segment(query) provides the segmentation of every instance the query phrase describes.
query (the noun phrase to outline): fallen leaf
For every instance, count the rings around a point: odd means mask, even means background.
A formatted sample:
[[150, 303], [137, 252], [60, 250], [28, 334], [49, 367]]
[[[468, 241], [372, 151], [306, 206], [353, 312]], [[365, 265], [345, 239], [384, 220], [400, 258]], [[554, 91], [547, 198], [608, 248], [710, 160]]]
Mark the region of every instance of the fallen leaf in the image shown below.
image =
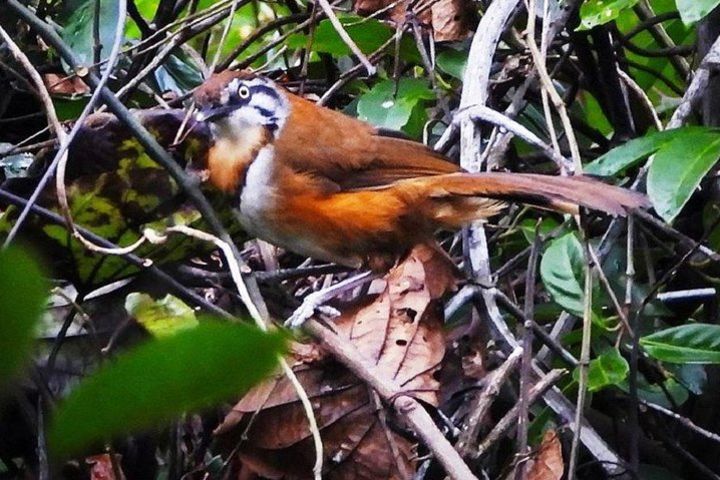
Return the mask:
[[77, 96], [86, 94], [90, 92], [89, 87], [84, 83], [80, 77], [76, 76], [66, 77], [68, 76], [52, 73], [47, 73], [42, 75], [43, 82], [51, 94], [58, 95]]
[[476, 8], [474, 3], [466, 0], [438, 0], [431, 6], [433, 37], [436, 42], [453, 41], [459, 41], [468, 38], [474, 31], [478, 23]]
[[527, 473], [526, 480], [559, 480], [563, 477], [564, 469], [564, 464], [561, 444], [555, 430], [547, 430], [544, 435], [541, 444], [536, 452], [535, 452]]
[[[399, 385], [406, 392], [431, 405], [437, 405], [439, 384], [433, 375], [440, 367], [445, 351], [445, 338], [439, 297], [455, 285], [455, 269], [446, 257], [433, 248], [418, 247], [408, 258], [389, 273], [380, 283], [379, 292], [340, 306], [342, 314], [332, 325], [338, 334], [357, 348], [378, 375]], [[402, 429], [402, 420], [395, 418], [390, 411], [378, 414], [383, 405], [378, 403], [374, 392], [344, 367], [324, 352], [321, 345], [310, 343], [296, 347], [294, 371], [311, 400], [323, 440], [325, 457], [323, 479], [405, 479], [415, 471], [414, 442], [397, 432]], [[285, 377], [278, 376], [251, 391], [235, 406], [215, 432], [220, 444], [231, 450], [236, 447], [244, 467], [268, 478], [311, 478], [315, 454], [306, 417], [293, 387]]]
[[[417, 12], [413, 12], [419, 24], [431, 30], [433, 34], [433, 39], [438, 42], [453, 41], [460, 41], [469, 37], [476, 28], [478, 20], [475, 4], [469, 0], [437, 0], [428, 8], [422, 8]], [[395, 0], [353, 0], [353, 10], [360, 15], [367, 16], [375, 14], [383, 9], [383, 13], [379, 18], [385, 18], [398, 23], [404, 23], [408, 17], [408, 2], [400, 2], [394, 5]]]

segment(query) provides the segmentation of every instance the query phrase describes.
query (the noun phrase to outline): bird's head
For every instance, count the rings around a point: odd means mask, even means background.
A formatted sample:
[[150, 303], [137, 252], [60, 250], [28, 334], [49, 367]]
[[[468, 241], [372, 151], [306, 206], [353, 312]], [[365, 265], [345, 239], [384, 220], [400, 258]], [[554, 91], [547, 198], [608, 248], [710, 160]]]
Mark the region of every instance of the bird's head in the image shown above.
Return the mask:
[[196, 117], [198, 121], [210, 122], [212, 127], [222, 130], [229, 129], [236, 131], [256, 127], [266, 127], [275, 137], [279, 134], [290, 112], [290, 105], [285, 92], [271, 80], [247, 71], [232, 71], [228, 70], [214, 75], [195, 91], [194, 98], [199, 111]]

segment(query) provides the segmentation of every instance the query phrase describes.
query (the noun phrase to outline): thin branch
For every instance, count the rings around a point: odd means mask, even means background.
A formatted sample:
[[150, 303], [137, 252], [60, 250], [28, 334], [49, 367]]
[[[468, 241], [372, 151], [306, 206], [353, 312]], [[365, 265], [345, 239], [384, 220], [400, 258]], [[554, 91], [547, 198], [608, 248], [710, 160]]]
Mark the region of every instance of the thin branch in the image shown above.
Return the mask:
[[523, 352], [522, 348], [517, 348], [512, 352], [501, 366], [491, 372], [485, 379], [486, 385], [482, 392], [474, 398], [468, 407], [470, 413], [463, 423], [462, 429], [455, 447], [457, 451], [461, 454], [463, 458], [471, 458], [477, 449], [476, 443], [485, 418], [491, 406], [498, 394], [500, 390], [517, 366], [521, 359]]
[[573, 162], [561, 155], [524, 126], [501, 113], [483, 105], [475, 105], [466, 109], [459, 109], [452, 123], [459, 124], [467, 117], [475, 121], [485, 121], [501, 127], [512, 133], [530, 144], [540, 148], [545, 155], [556, 163], [561, 170], [567, 170], [572, 171], [573, 167]]
[[535, 230], [535, 236], [532, 243], [531, 253], [528, 262], [525, 290], [524, 319], [522, 323], [522, 342], [523, 354], [520, 373], [520, 396], [518, 420], [516, 457], [520, 460], [516, 465], [515, 478], [519, 480], [524, 479], [526, 462], [522, 460], [529, 453], [528, 444], [529, 410], [531, 404], [529, 400], [531, 374], [532, 370], [532, 353], [536, 273], [541, 241], [539, 229], [540, 224], [538, 220]]
[[[203, 297], [181, 284], [172, 276], [161, 270], [150, 261], [134, 254], [130, 253], [120, 256], [130, 264], [139, 268], [150, 275], [161, 283], [166, 285], [184, 301], [201, 307], [209, 312], [224, 318], [233, 318], [230, 314], [213, 304], [206, 301]], [[55, 224], [62, 225], [66, 224], [64, 218], [56, 213], [33, 204], [30, 209], [31, 212]], [[118, 246], [104, 238], [78, 225], [78, 230], [87, 238], [101, 246], [111, 249], [118, 248]], [[27, 200], [0, 188], [0, 199], [16, 206], [23, 207], [29, 204]]]
[[548, 72], [546, 65], [545, 58], [539, 50], [534, 38], [535, 28], [535, 17], [534, 0], [529, 0], [530, 4], [528, 11], [528, 26], [527, 30], [526, 41], [531, 53], [544, 90], [546, 91], [556, 110], [560, 116], [570, 149], [572, 158], [575, 166], [574, 171], [578, 173], [582, 173], [582, 164], [578, 145], [574, 134], [574, 130], [567, 111], [564, 101], [557, 91]]
[[[494, 443], [495, 443], [516, 423], [520, 410], [520, 405], [516, 404], [494, 427], [479, 446], [473, 457], [478, 458], [482, 457]], [[528, 392], [528, 403], [532, 404], [536, 401], [568, 372], [562, 369], [554, 369], [540, 379]], [[567, 478], [575, 478], [570, 476]]]
[[575, 476], [579, 454], [580, 437], [582, 429], [582, 421], [587, 391], [588, 373], [590, 358], [590, 352], [592, 324], [592, 309], [593, 261], [591, 257], [587, 240], [583, 240], [586, 260], [584, 294], [583, 325], [582, 335], [581, 352], [579, 363], [579, 370], [578, 393], [574, 424], [575, 428], [571, 450], [568, 471], [568, 478], [573, 479]]
[[307, 20], [309, 16], [307, 13], [300, 13], [280, 17], [264, 25], [256, 30], [245, 39], [242, 43], [235, 47], [231, 53], [216, 66], [216, 71], [224, 70], [230, 67], [233, 61], [251, 45], [268, 33], [283, 26], [288, 24], [302, 22]]
[[[65, 169], [68, 158], [67, 152], [74, 138], [82, 127], [85, 120], [90, 114], [99, 98], [101, 90], [108, 81], [117, 60], [122, 43], [126, 12], [126, 0], [118, 0], [118, 17], [115, 27], [114, 37], [105, 72], [100, 79], [98, 85], [91, 97], [69, 134], [65, 135], [64, 129], [59, 128], [63, 133], [57, 137], [60, 142], [58, 151], [42, 177], [7, 237], [4, 244], [4, 248], [10, 244], [20, 229], [29, 212], [29, 207], [33, 205], [37, 200], [45, 186], [57, 169], [56, 182], [56, 187], [59, 203], [68, 225], [75, 237], [87, 248], [109, 254], [127, 253], [125, 250], [107, 250], [87, 240], [75, 227], [65, 191]], [[138, 247], [140, 243], [128, 247], [134, 249]], [[44, 83], [42, 88], [38, 87], [41, 92], [44, 88]], [[45, 92], [40, 94], [45, 97]]]
[[421, 404], [406, 393], [400, 385], [375, 371], [372, 367], [373, 363], [367, 359], [351, 344], [315, 320], [310, 318], [304, 325], [304, 329], [314, 336], [334, 357], [338, 359], [356, 375], [373, 389], [401, 415], [405, 418], [415, 432], [442, 465], [450, 478], [457, 480], [477, 480], [458, 453], [439, 430], [430, 416]]
[[[258, 328], [264, 331], [268, 331], [268, 324], [257, 307], [244, 278], [241, 272], [242, 267], [240, 262], [235, 259], [232, 246], [214, 235], [182, 225], [167, 228], [166, 233], [178, 233], [211, 243], [221, 250], [226, 258], [229, 270], [238, 292], [243, 302]], [[277, 360], [286, 376], [292, 385], [303, 407], [308, 422], [316, 453], [316, 459], [313, 471], [316, 480], [321, 480], [322, 476], [323, 462], [324, 457], [322, 440], [317, 422], [309, 396], [286, 360], [279, 354]]]
[[713, 44], [695, 72], [695, 76], [683, 95], [681, 103], [674, 112], [670, 121], [667, 126], [667, 129], [677, 128], [685, 124], [701, 99], [704, 95], [710, 81], [711, 71], [716, 70], [720, 61], [720, 36]]
[[363, 65], [367, 71], [368, 75], [372, 76], [376, 74], [376, 69], [362, 52], [354, 41], [349, 35], [335, 14], [327, 0], [316, 0], [342, 40]]

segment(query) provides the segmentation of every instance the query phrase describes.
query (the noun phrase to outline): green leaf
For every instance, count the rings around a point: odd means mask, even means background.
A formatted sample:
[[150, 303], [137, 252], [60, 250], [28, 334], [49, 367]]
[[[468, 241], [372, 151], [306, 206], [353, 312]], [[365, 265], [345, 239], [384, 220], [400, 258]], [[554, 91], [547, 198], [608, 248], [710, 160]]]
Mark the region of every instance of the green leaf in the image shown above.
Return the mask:
[[[638, 378], [638, 396], [643, 400], [663, 406], [667, 408], [675, 408], [675, 406], [684, 404], [689, 399], [689, 394], [687, 389], [673, 378], [668, 378], [660, 384], [654, 383], [649, 383], [641, 374]], [[624, 392], [629, 393], [629, 382], [626, 380], [619, 386]]]
[[[655, 132], [629, 141], [611, 150], [590, 163], [584, 166], [583, 171], [588, 174], [602, 176], [614, 176], [628, 168], [632, 167], [656, 152], [665, 144], [677, 137], [682, 135], [691, 130], [695, 130], [697, 127], [690, 127], [659, 132]], [[708, 131], [703, 128], [697, 128], [701, 131]]]
[[683, 135], [675, 137], [658, 151], [653, 162], [650, 167], [647, 183], [647, 189], [648, 195], [657, 213], [669, 223], [673, 220], [690, 198], [704, 177], [720, 157], [720, 135], [713, 131], [687, 133]]
[[703, 136], [717, 132], [717, 130], [704, 127], [685, 127], [659, 132], [654, 132], [627, 142], [613, 149], [583, 167], [584, 173], [601, 176], [614, 176], [631, 167], [636, 165], [653, 154], [662, 150], [667, 146], [676, 141], [693, 143]]
[[[606, 352], [591, 360], [588, 369], [588, 390], [592, 392], [598, 391], [608, 386], [621, 384], [627, 377], [629, 370], [628, 362], [625, 360], [617, 349], [611, 349]], [[579, 368], [573, 372], [573, 378], [579, 379]]]
[[588, 30], [597, 26], [602, 25], [618, 18], [622, 11], [631, 7], [638, 3], [639, 0], [586, 0], [581, 7], [580, 12], [581, 25], [576, 30]]
[[707, 364], [720, 364], [720, 325], [706, 324], [688, 324], [660, 331], [641, 338], [640, 343], [648, 354], [659, 360], [674, 363]]
[[391, 80], [385, 80], [378, 83], [369, 91], [361, 96], [357, 106], [359, 117], [364, 120], [378, 126], [396, 130], [400, 130], [407, 125], [416, 106], [421, 104], [426, 100], [434, 99], [435, 97], [427, 81], [413, 78], [401, 78], [396, 93], [396, 83]]
[[57, 410], [49, 434], [51, 452], [59, 459], [64, 458], [94, 442], [109, 439], [119, 434], [155, 427], [189, 410], [199, 409], [241, 394], [270, 373], [276, 365], [278, 356], [284, 349], [283, 335], [279, 332], [265, 333], [250, 325], [219, 323], [207, 321], [194, 328], [163, 339], [154, 340], [118, 357], [115, 361], [82, 381]]
[[[352, 38], [362, 52], [368, 54], [376, 50], [394, 34], [394, 30], [385, 24], [373, 19], [369, 20], [354, 16], [340, 17], [340, 20], [350, 37]], [[336, 57], [349, 56], [351, 52], [346, 43], [342, 40], [329, 20], [322, 20], [316, 28], [312, 46], [312, 51], [328, 53]], [[306, 47], [307, 37], [302, 34], [294, 34], [288, 38], [287, 43], [288, 47], [298, 49]]]
[[544, 252], [540, 266], [541, 277], [546, 288], [552, 296], [554, 301], [570, 312], [582, 316], [584, 309], [584, 294], [585, 260], [582, 246], [574, 234], [567, 234], [552, 241]]
[[202, 73], [191, 58], [179, 49], [177, 54], [170, 55], [167, 59], [154, 73], [155, 80], [158, 86], [158, 91], [161, 93], [169, 91], [177, 92], [183, 94], [195, 88], [203, 82], [203, 78]]
[[0, 251], [0, 384], [4, 383], [10, 378], [17, 374], [28, 357], [33, 343], [36, 324], [43, 310], [48, 291], [46, 283], [36, 262], [25, 251], [15, 248]]
[[[94, 61], [94, 44], [93, 27], [95, 20], [95, 0], [86, 0], [81, 3], [79, 7], [74, 10], [63, 26], [61, 36], [78, 57], [81, 63], [85, 65], [91, 65]], [[100, 58], [106, 58], [110, 52], [115, 34], [116, 25], [118, 18], [118, 6], [116, 0], [102, 0], [100, 4], [99, 29], [99, 38], [101, 47]]]
[[547, 236], [561, 225], [554, 217], [544, 217], [541, 221], [539, 227], [537, 224], [537, 220], [533, 218], [528, 218], [521, 221], [518, 225], [528, 244], [532, 244], [535, 238], [536, 230], [540, 233], [541, 236]]
[[[146, 19], [146, 23], [150, 24], [158, 7], [158, 0], [134, 0], [135, 7], [142, 18]], [[138, 26], [132, 18], [128, 17], [125, 30], [125, 37], [128, 39], [140, 39], [142, 35]]]
[[462, 81], [467, 62], [468, 52], [457, 50], [451, 48], [442, 51], [437, 55], [436, 60], [437, 67], [442, 71]]
[[194, 310], [176, 297], [169, 294], [163, 298], [156, 300], [146, 293], [133, 292], [127, 295], [125, 302], [125, 310], [132, 316], [154, 336], [160, 338], [175, 334], [181, 331], [194, 328], [198, 325]]
[[676, 4], [682, 20], [687, 25], [692, 24], [702, 19], [720, 4], [720, 0], [676, 0]]

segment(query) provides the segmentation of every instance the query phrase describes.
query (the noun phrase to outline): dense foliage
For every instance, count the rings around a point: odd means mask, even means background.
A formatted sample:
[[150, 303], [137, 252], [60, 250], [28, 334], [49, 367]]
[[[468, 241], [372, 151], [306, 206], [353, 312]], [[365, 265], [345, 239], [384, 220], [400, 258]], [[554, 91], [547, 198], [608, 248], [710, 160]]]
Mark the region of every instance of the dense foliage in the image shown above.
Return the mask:
[[[463, 471], [483, 478], [718, 478], [720, 474], [720, 370], [719, 249], [720, 81], [715, 73], [720, 55], [720, 0], [442, 0], [418, 2], [293, 0], [0, 0], [0, 272], [0, 478], [229, 478], [312, 478], [319, 438], [324, 442], [324, 478], [469, 478]], [[488, 223], [437, 235], [441, 246], [464, 272], [462, 281], [430, 252], [416, 251], [380, 281], [337, 302], [341, 314], [329, 329], [314, 321], [302, 332], [281, 333], [281, 325], [305, 295], [353, 274], [248, 238], [232, 216], [234, 200], [186, 176], [212, 143], [206, 126], [190, 117], [192, 91], [213, 73], [227, 68], [256, 70], [308, 99], [437, 148], [466, 169], [590, 175], [646, 194], [653, 208], [622, 219], [584, 211], [577, 217], [514, 205]], [[443, 445], [453, 445], [458, 458], [443, 454]], [[433, 419], [423, 425], [418, 409]]]

